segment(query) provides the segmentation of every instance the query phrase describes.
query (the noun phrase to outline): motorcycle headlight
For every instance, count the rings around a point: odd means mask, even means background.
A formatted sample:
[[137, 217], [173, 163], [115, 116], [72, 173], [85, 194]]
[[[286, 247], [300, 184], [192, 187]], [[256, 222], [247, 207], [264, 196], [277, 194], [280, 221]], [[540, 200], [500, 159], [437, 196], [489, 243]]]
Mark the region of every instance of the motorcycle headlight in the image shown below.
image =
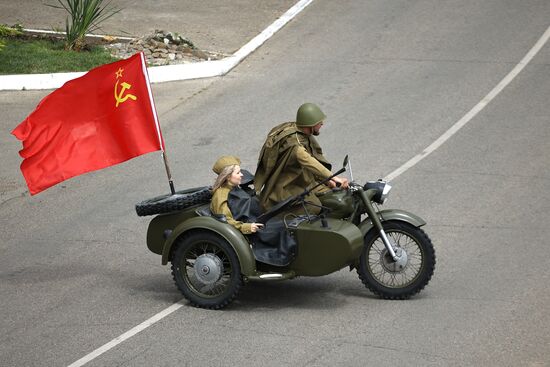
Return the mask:
[[365, 184], [364, 189], [365, 191], [373, 189], [376, 190], [376, 194], [373, 196], [372, 200], [377, 203], [381, 205], [386, 201], [390, 191], [392, 187], [388, 182], [381, 180], [376, 181], [369, 181]]

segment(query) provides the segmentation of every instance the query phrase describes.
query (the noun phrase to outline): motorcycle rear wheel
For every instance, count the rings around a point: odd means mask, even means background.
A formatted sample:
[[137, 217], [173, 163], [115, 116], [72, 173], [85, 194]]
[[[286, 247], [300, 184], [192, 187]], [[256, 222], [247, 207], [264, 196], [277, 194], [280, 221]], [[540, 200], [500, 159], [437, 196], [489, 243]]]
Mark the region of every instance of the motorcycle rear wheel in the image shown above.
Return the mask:
[[369, 231], [365, 237], [363, 250], [357, 270], [359, 277], [366, 287], [377, 295], [385, 299], [407, 299], [421, 291], [429, 282], [433, 274], [436, 262], [435, 253], [431, 240], [423, 230], [405, 222], [390, 221], [382, 223], [389, 240], [394, 242], [397, 247], [406, 252], [407, 260], [404, 266], [399, 266], [393, 260], [375, 228]]

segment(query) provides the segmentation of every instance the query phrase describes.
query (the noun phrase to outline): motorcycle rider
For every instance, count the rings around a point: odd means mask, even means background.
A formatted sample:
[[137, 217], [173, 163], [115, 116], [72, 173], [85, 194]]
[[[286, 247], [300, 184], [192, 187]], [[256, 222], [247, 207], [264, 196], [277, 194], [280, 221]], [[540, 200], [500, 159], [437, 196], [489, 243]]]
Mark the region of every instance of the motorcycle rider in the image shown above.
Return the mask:
[[[322, 154], [322, 150], [314, 136], [318, 136], [326, 118], [326, 116], [317, 105], [310, 103], [303, 103], [298, 110], [295, 122], [285, 122], [273, 128], [268, 135], [260, 153], [254, 181], [254, 186], [260, 197], [260, 203], [264, 211], [287, 198], [301, 193], [307, 188], [331, 176], [331, 165]], [[344, 188], [348, 188], [348, 179], [341, 177], [335, 177], [328, 182], [328, 186], [332, 188], [339, 184]], [[305, 198], [306, 200], [316, 205], [322, 204], [315, 194], [327, 190], [321, 186]], [[319, 207], [313, 206], [308, 208], [310, 212], [315, 214], [321, 211]]]

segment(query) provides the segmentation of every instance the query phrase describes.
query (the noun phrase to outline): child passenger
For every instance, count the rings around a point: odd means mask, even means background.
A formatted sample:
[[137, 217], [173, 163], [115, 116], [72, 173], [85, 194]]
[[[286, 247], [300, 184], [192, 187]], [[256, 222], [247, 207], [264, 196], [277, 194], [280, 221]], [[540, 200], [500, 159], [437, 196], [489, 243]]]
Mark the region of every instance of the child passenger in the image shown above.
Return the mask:
[[[213, 193], [210, 208], [212, 213], [225, 215], [228, 223], [238, 229], [244, 234], [248, 234], [255, 233], [265, 225], [258, 223], [247, 223], [235, 219], [228, 205], [228, 199], [231, 191], [238, 188], [241, 183], [243, 175], [240, 168], [240, 159], [234, 156], [222, 156], [214, 163], [213, 170], [218, 176], [212, 188]], [[251, 218], [255, 215], [259, 215], [259, 205], [256, 213], [248, 213], [247, 217]], [[248, 197], [249, 201], [252, 198]]]
[[295, 241], [288, 231], [282, 219], [276, 218], [269, 219], [265, 225], [256, 222], [256, 218], [261, 214], [259, 201], [257, 197], [250, 194], [239, 186], [243, 177], [240, 166], [240, 158], [233, 156], [222, 156], [214, 163], [213, 170], [218, 176], [212, 188], [212, 198], [210, 209], [213, 214], [221, 214], [225, 215], [227, 222], [249, 237], [249, 241], [253, 244], [252, 248], [256, 259], [267, 264], [278, 266], [286, 266], [293, 260], [297, 249]]

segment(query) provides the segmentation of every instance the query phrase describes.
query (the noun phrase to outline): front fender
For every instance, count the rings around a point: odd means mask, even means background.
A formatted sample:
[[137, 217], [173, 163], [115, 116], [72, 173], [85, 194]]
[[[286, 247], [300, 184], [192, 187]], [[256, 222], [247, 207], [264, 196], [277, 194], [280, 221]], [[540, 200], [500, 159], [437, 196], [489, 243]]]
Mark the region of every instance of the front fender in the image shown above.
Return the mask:
[[189, 219], [176, 226], [165, 242], [162, 253], [162, 264], [167, 265], [172, 247], [179, 236], [191, 230], [207, 230], [215, 233], [222, 237], [232, 246], [236, 253], [240, 262], [241, 272], [244, 275], [251, 275], [255, 274], [256, 269], [254, 256], [249, 244], [240, 231], [228, 224], [220, 222], [212, 217], [202, 216]]
[[[416, 227], [420, 227], [425, 225], [426, 223], [422, 218], [412, 213], [403, 210], [397, 209], [386, 209], [388, 210], [383, 210], [378, 213], [381, 218], [382, 222], [389, 221], [397, 221], [406, 222]], [[364, 236], [368, 233], [368, 231], [374, 227], [374, 226], [370, 218], [367, 218], [359, 224], [359, 228]]]

